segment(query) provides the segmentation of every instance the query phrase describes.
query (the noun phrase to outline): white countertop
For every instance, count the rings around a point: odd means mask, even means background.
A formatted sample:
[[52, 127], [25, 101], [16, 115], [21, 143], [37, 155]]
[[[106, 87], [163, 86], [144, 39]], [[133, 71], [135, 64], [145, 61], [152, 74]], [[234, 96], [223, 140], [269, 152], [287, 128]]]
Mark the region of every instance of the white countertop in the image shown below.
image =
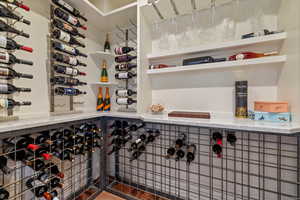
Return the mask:
[[281, 123], [261, 122], [249, 120], [229, 119], [200, 119], [178, 118], [171, 118], [165, 115], [138, 114], [134, 113], [127, 113], [113, 112], [107, 113], [91, 112], [89, 113], [84, 113], [74, 114], [59, 116], [55, 116], [39, 117], [8, 122], [4, 122], [0, 123], [0, 132], [6, 132], [19, 130], [56, 124], [69, 122], [100, 117], [114, 117], [123, 118], [140, 119], [146, 122], [161, 123], [195, 126], [207, 128], [223, 128], [237, 130], [241, 130], [257, 132], [265, 132], [281, 134], [286, 134], [290, 135], [300, 133], [300, 123]]

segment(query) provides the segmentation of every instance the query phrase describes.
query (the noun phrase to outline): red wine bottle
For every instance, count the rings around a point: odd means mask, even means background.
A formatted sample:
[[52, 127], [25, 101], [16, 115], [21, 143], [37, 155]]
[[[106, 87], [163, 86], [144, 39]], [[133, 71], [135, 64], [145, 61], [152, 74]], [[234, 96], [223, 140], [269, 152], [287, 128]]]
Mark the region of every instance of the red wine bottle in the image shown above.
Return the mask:
[[0, 110], [5, 109], [12, 109], [19, 106], [30, 106], [31, 104], [31, 102], [18, 102], [12, 99], [0, 98]]
[[116, 90], [116, 95], [122, 97], [132, 96], [138, 93], [134, 91], [129, 89], [118, 89], [120, 90]]
[[82, 66], [86, 67], [87, 65], [85, 63], [81, 63], [76, 57], [69, 56], [59, 53], [53, 53], [53, 58], [58, 62], [59, 62], [72, 65], [73, 66]]
[[79, 20], [71, 15], [65, 12], [61, 9], [60, 8], [56, 8], [54, 11], [54, 13], [56, 16], [56, 17], [60, 18], [69, 23], [77, 27], [79, 27], [83, 29], [83, 30], [87, 30], [87, 27], [81, 24]]
[[88, 21], [87, 20], [80, 12], [80, 11], [70, 5], [64, 1], [62, 0], [52, 0], [53, 3], [59, 6], [63, 9], [69, 12], [76, 17], [78, 17], [84, 20], [84, 21]]
[[115, 76], [116, 79], [122, 80], [123, 79], [124, 80], [132, 78], [136, 76], [138, 74], [134, 74], [130, 72], [119, 72], [121, 73], [116, 73]]
[[88, 57], [87, 55], [82, 53], [77, 49], [68, 45], [60, 43], [61, 42], [52, 42], [52, 44], [53, 48], [59, 51], [65, 52], [66, 53], [70, 55], [77, 56]]
[[130, 47], [118, 47], [117, 49], [116, 47], [114, 51], [116, 55], [121, 55], [126, 54], [130, 52], [136, 50], [134, 48]]
[[74, 78], [59, 76], [57, 76], [53, 78], [52, 77], [51, 82], [52, 84], [56, 84], [68, 86], [76, 86], [87, 85], [87, 83], [83, 82], [82, 82], [79, 80]]
[[28, 34], [23, 32], [16, 29], [11, 26], [10, 26], [7, 24], [2, 20], [0, 20], [0, 32], [7, 32], [16, 34], [22, 36], [26, 38], [28, 38], [31, 36]]
[[60, 95], [73, 96], [77, 96], [82, 94], [86, 94], [86, 92], [83, 92], [77, 89], [73, 88], [68, 88], [58, 87], [56, 88], [55, 89], [55, 94]]
[[31, 23], [31, 22], [25, 19], [24, 18], [17, 15], [7, 8], [2, 4], [0, 4], [0, 17], [3, 17], [13, 19], [21, 22], [25, 24], [30, 25]]
[[13, 68], [5, 67], [0, 67], [0, 77], [1, 77], [0, 79], [4, 79], [9, 80], [17, 78], [25, 78], [32, 79], [33, 77], [32, 75], [19, 73], [12, 69]]
[[115, 66], [115, 70], [118, 71], [130, 71], [132, 69], [137, 67], [137, 64], [131, 63], [122, 63], [124, 64], [119, 64]]
[[18, 44], [18, 43], [11, 39], [3, 36], [0, 36], [0, 48], [6, 49], [9, 50], [21, 50], [29, 52], [33, 52], [33, 49], [29, 47], [21, 45]]
[[60, 65], [54, 65], [54, 69], [56, 73], [64, 74], [68, 75], [77, 76], [82, 75], [80, 76], [84, 76], [87, 74], [83, 72], [81, 72], [77, 69], [75, 69], [73, 68]]
[[10, 193], [5, 189], [1, 186], [0, 189], [0, 199], [3, 200], [8, 200], [10, 195]]
[[12, 94], [16, 92], [31, 92], [31, 89], [29, 88], [20, 88], [16, 87], [13, 85], [4, 83], [0, 83], [0, 94]]
[[0, 0], [2, 2], [8, 3], [14, 5], [27, 11], [30, 11], [30, 8], [22, 3], [21, 1], [17, 0]]
[[81, 34], [77, 29], [66, 23], [65, 23], [58, 19], [53, 19], [52, 24], [59, 29], [60, 29], [72, 35], [73, 36], [78, 36], [82, 38], [86, 38], [85, 35]]
[[12, 170], [7, 166], [7, 158], [4, 156], [0, 156], [0, 169], [3, 173], [7, 175], [11, 173]]
[[131, 105], [135, 103], [137, 103], [137, 101], [132, 99], [133, 98], [117, 98], [116, 101], [117, 104], [120, 105]]
[[83, 44], [68, 33], [61, 30], [56, 29], [56, 30], [53, 31], [53, 37], [59, 40], [66, 42], [71, 45], [77, 45], [82, 47], [85, 48], [85, 45]]
[[33, 62], [29, 61], [16, 58], [13, 54], [6, 52], [0, 52], [0, 63], [9, 64], [9, 65], [14, 64], [20, 64], [33, 65]]
[[115, 57], [115, 62], [119, 63], [128, 62], [129, 62], [137, 58], [137, 56], [126, 55], [123, 55]]
[[223, 145], [223, 137], [221, 133], [219, 132], [214, 132], [212, 138], [214, 140], [216, 144]]

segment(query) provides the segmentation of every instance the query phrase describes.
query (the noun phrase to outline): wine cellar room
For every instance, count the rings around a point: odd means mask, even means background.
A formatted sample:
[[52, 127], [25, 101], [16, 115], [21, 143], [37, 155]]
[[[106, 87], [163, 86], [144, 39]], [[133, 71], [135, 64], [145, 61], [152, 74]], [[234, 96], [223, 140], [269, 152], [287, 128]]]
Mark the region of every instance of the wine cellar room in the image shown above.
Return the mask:
[[202, 200], [300, 200], [300, 29], [300, 0], [0, 0], [0, 196], [0, 200]]

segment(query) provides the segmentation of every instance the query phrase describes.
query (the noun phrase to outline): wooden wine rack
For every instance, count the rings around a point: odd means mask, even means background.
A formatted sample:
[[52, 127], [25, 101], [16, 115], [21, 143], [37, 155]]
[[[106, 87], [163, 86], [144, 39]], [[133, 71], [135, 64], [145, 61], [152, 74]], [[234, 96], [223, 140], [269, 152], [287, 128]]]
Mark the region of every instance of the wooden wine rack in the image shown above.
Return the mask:
[[[83, 111], [79, 111], [75, 110], [74, 105], [77, 104], [74, 100], [74, 96], [59, 96], [55, 94], [55, 89], [57, 85], [51, 83], [51, 79], [55, 77], [56, 73], [54, 69], [54, 65], [56, 62], [53, 58], [53, 54], [54, 52], [58, 52], [64, 55], [71, 56], [63, 52], [55, 50], [52, 45], [52, 42], [57, 40], [59, 42], [66, 45], [74, 47], [74, 48], [78, 46], [74, 45], [71, 45], [63, 41], [53, 38], [52, 34], [55, 29], [59, 29], [52, 24], [53, 19], [57, 18], [54, 14], [54, 11], [57, 6], [51, 3], [50, 8], [50, 18], [49, 31], [50, 29], [49, 38], [49, 43], [48, 41], [49, 51], [48, 55], [49, 57], [49, 81], [50, 95], [49, 93], [50, 99], [50, 111], [51, 115], [56, 116], [56, 115], [73, 114], [80, 113]], [[61, 65], [69, 67], [75, 69], [75, 66], [67, 65], [69, 64], [59, 63]], [[71, 75], [63, 74], [59, 74], [59, 76], [64, 76], [72, 78], [75, 76]], [[74, 86], [66, 86], [69, 88], [74, 88]], [[69, 23], [68, 24], [74, 28], [77, 28]], [[63, 20], [58, 18], [60, 20], [66, 23], [68, 23]]]

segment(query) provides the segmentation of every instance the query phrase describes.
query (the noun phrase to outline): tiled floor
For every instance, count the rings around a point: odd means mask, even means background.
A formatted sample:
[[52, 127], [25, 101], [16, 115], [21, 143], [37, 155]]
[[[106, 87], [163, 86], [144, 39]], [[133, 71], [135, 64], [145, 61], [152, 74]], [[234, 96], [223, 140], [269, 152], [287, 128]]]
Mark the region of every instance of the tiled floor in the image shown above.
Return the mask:
[[98, 200], [126, 200], [110, 193], [103, 191], [105, 192], [103, 192], [95, 199]]

